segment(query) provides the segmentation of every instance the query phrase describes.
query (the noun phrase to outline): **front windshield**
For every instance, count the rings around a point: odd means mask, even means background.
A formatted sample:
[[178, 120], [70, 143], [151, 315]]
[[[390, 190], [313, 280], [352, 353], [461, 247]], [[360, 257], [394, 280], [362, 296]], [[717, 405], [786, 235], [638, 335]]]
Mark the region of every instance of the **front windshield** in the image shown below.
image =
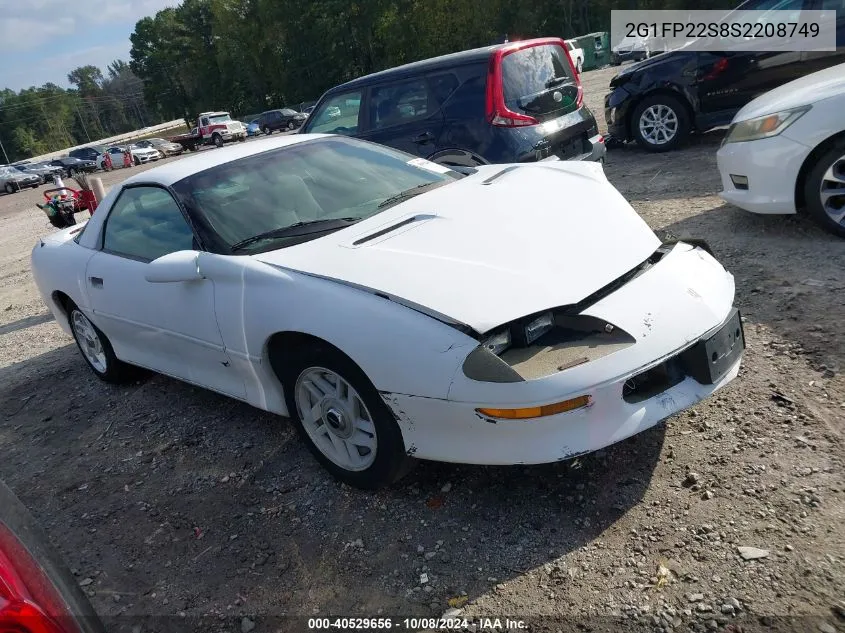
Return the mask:
[[[327, 228], [330, 221], [342, 219], [352, 221], [373, 216], [386, 208], [385, 201], [420, 186], [427, 188], [448, 184], [461, 176], [447, 168], [385, 147], [353, 139], [334, 137], [298, 143], [220, 165], [177, 182], [173, 187], [184, 203], [196, 211], [227, 252], [234, 246], [252, 237], [306, 223], [324, 223]], [[324, 230], [315, 233], [275, 236], [257, 241], [241, 251], [247, 253], [288, 246], [325, 234]]]
[[230, 115], [227, 113], [223, 114], [208, 116], [210, 124], [224, 123], [225, 122], [231, 121]]

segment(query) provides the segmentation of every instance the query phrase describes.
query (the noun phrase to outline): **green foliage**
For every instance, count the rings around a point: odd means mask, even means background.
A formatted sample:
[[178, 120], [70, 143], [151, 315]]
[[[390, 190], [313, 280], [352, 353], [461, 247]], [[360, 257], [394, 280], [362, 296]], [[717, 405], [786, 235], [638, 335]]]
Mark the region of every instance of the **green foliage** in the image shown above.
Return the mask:
[[[136, 76], [125, 61], [116, 60], [107, 67], [107, 76], [98, 68], [90, 65], [74, 69], [67, 76], [73, 88], [65, 89], [50, 83], [16, 92], [7, 89], [0, 91], [0, 140], [10, 161], [14, 161], [98, 139], [134, 130], [161, 120], [147, 110], [143, 82]], [[0, 153], [0, 163], [6, 158]]]
[[[131, 37], [131, 62], [115, 61], [105, 71], [89, 65], [71, 71], [67, 79], [76, 87], [70, 91], [48, 85], [15, 93], [0, 91], [0, 137], [11, 160], [117, 133], [164, 120], [184, 117], [192, 126], [198, 111], [223, 109], [239, 115], [316, 100], [328, 88], [361, 75], [421, 59], [503, 41], [506, 35], [513, 39], [546, 36], [572, 37], [591, 32], [609, 30], [611, 9], [671, 9], [689, 5], [688, 0], [309, 0], [185, 0], [180, 4], [139, 20]], [[699, 0], [696, 9], [729, 8], [738, 0]]]

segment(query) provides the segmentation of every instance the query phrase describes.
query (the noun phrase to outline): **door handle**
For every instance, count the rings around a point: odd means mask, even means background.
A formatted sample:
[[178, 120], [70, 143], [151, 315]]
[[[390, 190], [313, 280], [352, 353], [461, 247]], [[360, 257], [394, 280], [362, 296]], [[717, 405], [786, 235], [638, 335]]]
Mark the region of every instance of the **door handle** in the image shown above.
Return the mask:
[[93, 277], [93, 276], [89, 278], [90, 280], [91, 286], [95, 288], [102, 288], [103, 286], [103, 279], [99, 277]]
[[434, 140], [434, 135], [431, 131], [426, 131], [413, 138], [413, 142], [417, 144], [422, 144], [430, 142]]

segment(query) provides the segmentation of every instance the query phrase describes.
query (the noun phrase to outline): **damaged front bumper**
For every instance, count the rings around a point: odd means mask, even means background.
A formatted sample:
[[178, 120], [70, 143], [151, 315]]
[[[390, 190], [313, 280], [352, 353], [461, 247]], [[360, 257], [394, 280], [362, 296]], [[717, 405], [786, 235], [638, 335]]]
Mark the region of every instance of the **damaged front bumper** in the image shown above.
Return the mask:
[[[533, 380], [509, 383], [492, 383], [470, 380], [458, 370], [446, 400], [391, 393], [381, 395], [398, 420], [408, 454], [424, 459], [475, 464], [536, 464], [564, 460], [608, 446], [640, 432], [711, 395], [738, 375], [744, 347], [740, 313], [733, 307], [734, 280], [705, 250], [681, 243], [652, 268], [583, 312], [624, 328], [636, 343], [596, 360]], [[536, 407], [589, 395], [590, 404], [564, 413], [526, 419], [501, 419], [481, 414], [478, 409]]]

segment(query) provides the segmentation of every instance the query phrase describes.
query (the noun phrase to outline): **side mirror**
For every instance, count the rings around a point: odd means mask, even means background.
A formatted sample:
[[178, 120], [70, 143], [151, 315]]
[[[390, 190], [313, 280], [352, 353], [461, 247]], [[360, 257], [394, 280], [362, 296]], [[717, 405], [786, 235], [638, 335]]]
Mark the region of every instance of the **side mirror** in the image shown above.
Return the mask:
[[204, 278], [199, 269], [198, 260], [199, 252], [191, 250], [184, 250], [167, 254], [152, 261], [147, 265], [145, 278], [148, 282], [157, 283], [185, 282], [199, 280]]

